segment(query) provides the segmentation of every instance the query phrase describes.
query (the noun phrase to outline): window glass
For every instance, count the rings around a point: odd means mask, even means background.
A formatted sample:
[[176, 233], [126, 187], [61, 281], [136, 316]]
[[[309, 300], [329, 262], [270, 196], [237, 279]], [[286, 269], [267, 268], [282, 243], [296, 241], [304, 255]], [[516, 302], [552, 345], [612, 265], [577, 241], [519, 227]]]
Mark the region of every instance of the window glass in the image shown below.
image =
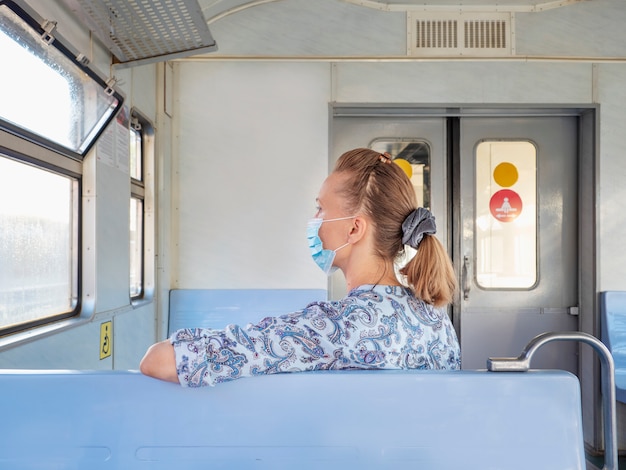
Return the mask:
[[136, 118], [131, 118], [130, 141], [130, 175], [133, 180], [143, 181], [142, 168], [142, 141], [141, 126]]
[[[390, 154], [392, 159], [411, 174], [410, 179], [415, 189], [418, 205], [425, 208], [430, 209], [430, 147], [424, 140], [414, 139], [386, 139], [380, 138], [373, 141], [370, 145], [371, 149], [381, 153], [386, 152]], [[406, 162], [411, 169], [406, 170]]]
[[0, 73], [0, 125], [10, 131], [15, 127], [25, 130], [38, 141], [59, 146], [79, 155], [84, 155], [92, 142], [121, 104], [117, 94], [110, 90], [106, 91], [101, 79], [95, 80], [93, 73], [88, 73], [59, 49], [58, 41], [47, 42], [12, 10], [5, 5], [0, 5], [0, 63], [10, 64], [10, 73]]
[[476, 180], [475, 184], [476, 216], [476, 273], [478, 286], [488, 289], [494, 288], [525, 289], [532, 288], [538, 281], [537, 262], [536, 174], [536, 147], [529, 141], [483, 141], [476, 147]]
[[143, 291], [143, 200], [131, 196], [130, 203], [130, 293], [131, 297], [138, 297], [142, 295]]
[[72, 178], [44, 170], [9, 158], [0, 154], [0, 252], [0, 331], [72, 311], [77, 303], [77, 219], [77, 181]]

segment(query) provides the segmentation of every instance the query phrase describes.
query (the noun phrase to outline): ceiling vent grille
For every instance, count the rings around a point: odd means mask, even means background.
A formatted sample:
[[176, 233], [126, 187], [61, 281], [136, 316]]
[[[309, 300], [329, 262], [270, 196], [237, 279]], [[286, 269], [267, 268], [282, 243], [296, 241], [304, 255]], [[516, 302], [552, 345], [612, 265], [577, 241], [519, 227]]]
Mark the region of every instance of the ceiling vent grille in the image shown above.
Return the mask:
[[454, 20], [417, 20], [415, 24], [416, 29], [415, 42], [415, 47], [420, 49], [429, 48], [452, 48], [456, 49], [458, 46], [458, 22]]
[[460, 13], [442, 15], [434, 13], [408, 12], [408, 53], [412, 56], [500, 56], [512, 55], [514, 48], [512, 42], [511, 19], [510, 13], [485, 14], [477, 13]]

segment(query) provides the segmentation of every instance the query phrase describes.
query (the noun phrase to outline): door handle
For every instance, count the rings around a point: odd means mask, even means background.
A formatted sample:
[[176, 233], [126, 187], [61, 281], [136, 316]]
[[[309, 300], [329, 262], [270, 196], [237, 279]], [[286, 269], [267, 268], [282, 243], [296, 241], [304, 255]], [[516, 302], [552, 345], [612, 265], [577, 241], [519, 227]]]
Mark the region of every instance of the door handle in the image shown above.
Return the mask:
[[464, 261], [462, 271], [462, 279], [463, 299], [468, 301], [469, 297], [470, 285], [469, 275], [470, 265], [469, 267], [470, 262], [468, 256], [464, 256]]

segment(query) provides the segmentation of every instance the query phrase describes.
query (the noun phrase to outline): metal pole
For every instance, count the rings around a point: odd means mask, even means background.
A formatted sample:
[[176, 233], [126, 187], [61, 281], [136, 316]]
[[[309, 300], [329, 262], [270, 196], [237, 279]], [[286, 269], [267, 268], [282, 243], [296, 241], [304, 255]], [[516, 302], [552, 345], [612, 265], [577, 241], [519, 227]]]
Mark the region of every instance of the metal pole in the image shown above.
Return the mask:
[[618, 470], [616, 419], [616, 402], [614, 361], [610, 351], [600, 340], [589, 334], [582, 332], [547, 332], [539, 335], [532, 339], [517, 358], [488, 358], [487, 363], [487, 369], [494, 372], [507, 371], [518, 371], [522, 372], [530, 370], [530, 362], [534, 353], [544, 344], [554, 341], [576, 341], [585, 343], [591, 346], [599, 355], [602, 367], [601, 380], [601, 387], [603, 399], [604, 438], [605, 452], [605, 464], [602, 470]]

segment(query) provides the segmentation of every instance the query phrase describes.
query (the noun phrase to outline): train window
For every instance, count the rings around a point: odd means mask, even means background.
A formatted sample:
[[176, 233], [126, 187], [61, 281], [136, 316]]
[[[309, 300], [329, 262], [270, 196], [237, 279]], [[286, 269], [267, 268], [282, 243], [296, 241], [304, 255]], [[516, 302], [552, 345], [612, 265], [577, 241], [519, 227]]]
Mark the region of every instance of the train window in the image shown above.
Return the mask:
[[371, 142], [370, 148], [381, 153], [387, 152], [408, 174], [415, 189], [418, 205], [425, 208], [430, 209], [430, 147], [426, 141], [418, 139], [402, 138], [378, 138]]
[[152, 174], [151, 168], [153, 160], [153, 138], [154, 130], [150, 123], [138, 111], [133, 110], [131, 114], [130, 127], [130, 167], [131, 187], [130, 210], [130, 294], [131, 298], [136, 300], [144, 297], [146, 292], [146, 284], [152, 284], [152, 268], [146, 264], [151, 260], [145, 254], [153, 244], [153, 226], [146, 223], [147, 219], [151, 219], [151, 181], [148, 176]]
[[54, 35], [54, 23], [46, 22], [41, 25], [11, 1], [0, 1], [0, 61], [11, 66], [11, 73], [0, 73], [0, 127], [8, 131], [22, 136], [77, 159], [83, 157], [97, 137], [122, 104], [122, 98], [100, 77], [83, 64], [87, 61], [70, 52]]
[[11, 67], [11, 73], [0, 73], [0, 241], [0, 334], [5, 335], [75, 315], [80, 311], [80, 250], [82, 159], [123, 104], [123, 98], [113, 87], [113, 81], [107, 82], [88, 66], [89, 60], [71, 50], [56, 30], [56, 23], [35, 18], [35, 13], [27, 12], [25, 4], [9, 0], [0, 0], [0, 60]]
[[143, 293], [143, 222], [144, 190], [142, 170], [142, 136], [141, 132], [142, 126], [137, 116], [131, 116], [130, 141], [130, 165], [131, 187], [130, 210], [130, 292], [131, 298], [141, 297]]
[[130, 141], [130, 175], [132, 179], [137, 182], [143, 182], [143, 177], [142, 138], [142, 133], [141, 135], [142, 126], [137, 116], [131, 116]]
[[142, 296], [143, 292], [143, 199], [138, 197], [132, 196], [130, 200], [130, 294], [132, 298], [137, 298]]
[[[77, 284], [78, 260], [78, 180], [73, 177], [36, 167], [0, 154], [0, 251], [0, 332], [8, 333], [57, 318], [71, 315], [77, 306], [78, 291]], [[33, 197], [33, 188], [38, 188], [45, 197]]]
[[526, 141], [483, 141], [477, 145], [475, 159], [476, 165], [475, 184], [476, 222], [475, 226], [476, 260], [476, 275], [478, 285], [486, 289], [528, 289], [534, 287], [538, 279], [537, 260], [537, 245], [536, 190], [537, 186], [536, 163], [536, 149], [532, 142]]

